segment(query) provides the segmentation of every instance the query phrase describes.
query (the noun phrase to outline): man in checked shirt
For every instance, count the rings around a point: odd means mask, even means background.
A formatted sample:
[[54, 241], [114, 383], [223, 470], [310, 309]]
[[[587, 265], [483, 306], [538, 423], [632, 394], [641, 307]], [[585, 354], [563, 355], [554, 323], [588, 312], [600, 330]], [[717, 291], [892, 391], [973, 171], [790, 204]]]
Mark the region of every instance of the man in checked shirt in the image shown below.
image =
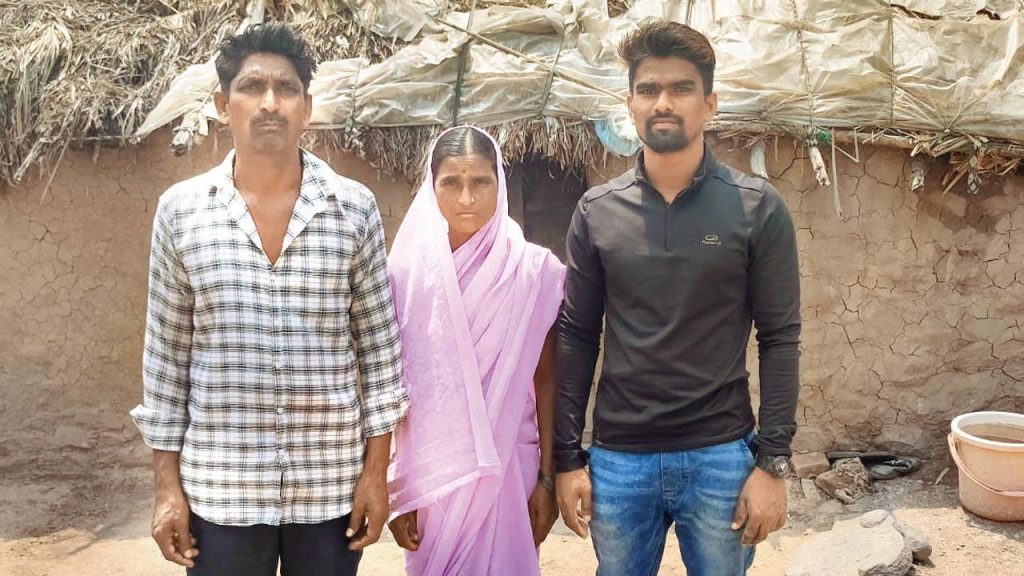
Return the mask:
[[214, 99], [222, 119], [231, 126], [235, 147], [222, 164], [207, 173], [175, 185], [161, 197], [155, 219], [151, 253], [149, 302], [145, 343], [143, 403], [131, 413], [153, 455], [155, 481], [153, 536], [166, 559], [187, 567], [189, 575], [275, 575], [280, 561], [282, 575], [355, 575], [362, 549], [377, 540], [389, 513], [386, 478], [391, 432], [405, 414], [409, 402], [402, 386], [399, 338], [387, 275], [384, 236], [374, 197], [364, 186], [335, 174], [324, 162], [299, 147], [299, 138], [311, 115], [309, 83], [316, 64], [309, 46], [286, 26], [267, 23], [224, 41], [215, 62], [221, 85]]

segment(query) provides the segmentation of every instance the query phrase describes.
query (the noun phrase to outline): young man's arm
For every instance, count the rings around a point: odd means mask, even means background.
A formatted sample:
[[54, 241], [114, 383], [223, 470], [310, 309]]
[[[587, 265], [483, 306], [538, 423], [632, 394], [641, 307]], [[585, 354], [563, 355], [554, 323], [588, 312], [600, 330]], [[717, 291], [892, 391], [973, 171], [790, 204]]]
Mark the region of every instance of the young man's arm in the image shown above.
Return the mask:
[[362, 549], [378, 540], [389, 514], [386, 472], [390, 455], [391, 433], [408, 411], [408, 398], [402, 384], [401, 349], [398, 328], [387, 271], [385, 240], [379, 211], [371, 194], [364, 239], [351, 270], [352, 302], [350, 309], [350, 324], [362, 383], [363, 433], [367, 439], [363, 470], [355, 489], [348, 536], [353, 539], [349, 547], [354, 550]]
[[756, 442], [758, 453], [789, 456], [791, 452], [790, 445], [796, 430], [795, 416], [799, 389], [799, 342], [801, 328], [800, 305], [800, 283], [795, 230], [790, 214], [778, 192], [767, 185], [762, 212], [759, 218], [758, 234], [753, 243], [748, 280], [748, 289], [758, 345], [761, 399]]
[[[752, 240], [750, 265], [748, 275], [748, 291], [754, 323], [757, 330], [761, 399], [756, 446], [759, 456], [790, 456], [790, 443], [796, 430], [795, 416], [799, 387], [800, 290], [796, 239], [792, 219], [783, 201], [776, 190], [768, 184], [755, 218], [755, 235]], [[774, 476], [756, 467], [740, 496], [733, 528], [744, 530], [743, 544], [760, 543], [770, 533], [782, 527], [785, 521], [787, 506], [784, 480]]]
[[174, 223], [169, 197], [165, 196], [159, 204], [155, 218], [151, 245], [148, 306], [143, 361], [143, 403], [131, 411], [145, 443], [153, 449], [155, 505], [151, 532], [166, 559], [185, 566], [192, 566], [197, 550], [189, 529], [189, 508], [179, 480], [179, 455], [189, 421], [187, 406], [190, 385], [189, 372], [193, 326], [193, 294], [188, 278], [174, 245]]
[[557, 473], [557, 496], [562, 517], [567, 526], [582, 537], [586, 537], [588, 521], [591, 513], [591, 483], [585, 467], [587, 462], [586, 453], [582, 448], [582, 435], [585, 425], [586, 409], [590, 394], [601, 337], [605, 293], [604, 270], [591, 241], [586, 219], [586, 202], [582, 199], [574, 212], [566, 240], [567, 266], [565, 285], [565, 297], [558, 321], [557, 372], [557, 415], [555, 423], [555, 463]]

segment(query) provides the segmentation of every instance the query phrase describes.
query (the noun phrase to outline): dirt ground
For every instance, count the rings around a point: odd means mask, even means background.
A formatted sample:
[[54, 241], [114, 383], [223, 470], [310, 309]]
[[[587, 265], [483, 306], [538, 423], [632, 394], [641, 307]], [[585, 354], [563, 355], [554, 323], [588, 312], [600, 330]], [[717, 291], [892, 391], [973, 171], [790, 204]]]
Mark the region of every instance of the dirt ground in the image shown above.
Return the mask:
[[[148, 469], [139, 468], [128, 470], [112, 470], [93, 476], [61, 476], [43, 471], [5, 474], [0, 490], [0, 576], [181, 576], [184, 571], [164, 561], [148, 537], [150, 502]], [[833, 520], [879, 508], [890, 510], [900, 519], [915, 526], [930, 539], [934, 549], [933, 565], [916, 567], [916, 576], [1024, 576], [1024, 523], [1000, 524], [986, 521], [964, 512], [957, 504], [955, 470], [947, 474], [940, 484], [933, 485], [947, 463], [936, 461], [911, 477], [878, 485], [878, 491], [849, 507], [830, 500], [819, 502], [797, 498], [791, 500], [791, 515], [787, 528], [759, 547], [750, 576], [783, 576], [790, 554], [820, 531], [830, 529]], [[590, 542], [578, 538], [559, 525], [540, 551], [545, 576], [569, 576], [593, 574], [597, 565]], [[391, 540], [370, 547], [363, 559], [361, 573], [370, 576], [398, 576], [404, 574], [401, 551]], [[676, 544], [669, 538], [660, 575], [680, 576], [685, 574]]]

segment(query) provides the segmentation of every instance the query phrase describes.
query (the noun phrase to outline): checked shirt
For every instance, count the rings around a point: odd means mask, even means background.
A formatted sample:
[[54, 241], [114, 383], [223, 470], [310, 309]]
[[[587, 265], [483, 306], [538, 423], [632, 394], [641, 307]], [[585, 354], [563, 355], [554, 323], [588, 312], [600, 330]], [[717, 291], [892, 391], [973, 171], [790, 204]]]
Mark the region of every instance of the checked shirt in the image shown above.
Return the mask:
[[354, 487], [361, 473], [365, 439], [389, 433], [404, 416], [409, 403], [403, 387], [400, 343], [388, 279], [383, 228], [374, 197], [364, 186], [335, 174], [321, 159], [302, 151], [303, 180], [277, 262], [271, 267], [245, 202], [233, 184], [233, 152], [212, 171], [174, 186], [159, 199], [152, 237], [148, 309], [143, 364], [143, 403], [130, 412], [146, 444], [154, 449], [180, 452], [180, 480], [193, 513], [220, 525], [320, 523], [349, 513]]

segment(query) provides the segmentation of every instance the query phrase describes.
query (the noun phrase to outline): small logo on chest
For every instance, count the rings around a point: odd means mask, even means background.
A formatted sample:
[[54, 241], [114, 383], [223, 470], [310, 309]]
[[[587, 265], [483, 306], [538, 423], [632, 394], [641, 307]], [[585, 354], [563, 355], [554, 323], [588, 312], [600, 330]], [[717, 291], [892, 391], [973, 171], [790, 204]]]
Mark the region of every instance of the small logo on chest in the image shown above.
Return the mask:
[[717, 234], [708, 234], [702, 239], [702, 245], [719, 246], [723, 243], [722, 242]]

